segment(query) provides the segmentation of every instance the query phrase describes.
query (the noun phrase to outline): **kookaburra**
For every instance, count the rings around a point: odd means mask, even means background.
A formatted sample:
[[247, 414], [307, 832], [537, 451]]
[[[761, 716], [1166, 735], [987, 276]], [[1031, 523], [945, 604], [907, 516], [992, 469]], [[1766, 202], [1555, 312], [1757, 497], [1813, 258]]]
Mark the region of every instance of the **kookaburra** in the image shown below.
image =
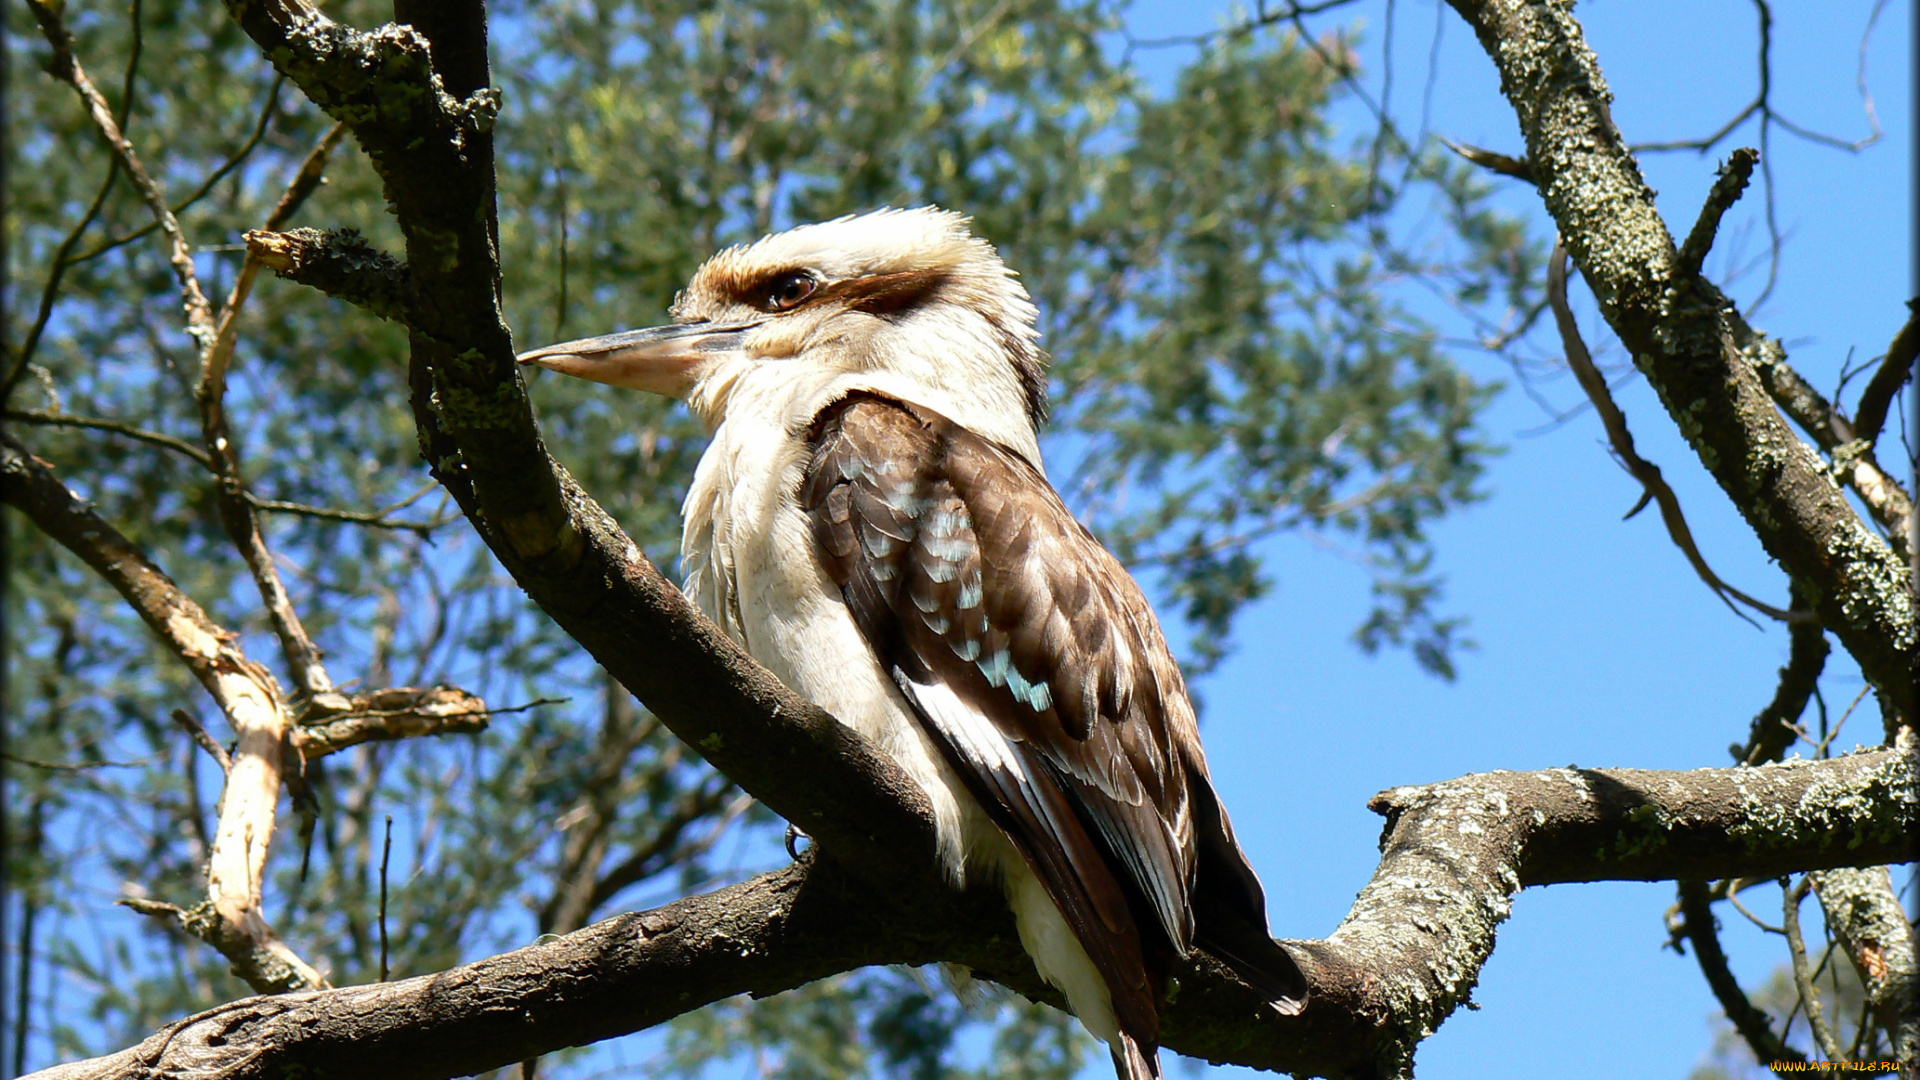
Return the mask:
[[713, 434], [684, 503], [685, 591], [758, 661], [888, 753], [924, 790], [934, 808], [943, 866], [956, 886], [979, 874], [1002, 883], [1027, 953], [1090, 1031], [1110, 1045], [1122, 1080], [1159, 1076], [1158, 1029], [1169, 963], [1197, 946], [1217, 957], [1288, 1014], [1304, 1005], [1307, 984], [1291, 956], [1268, 936], [1263, 893], [1212, 785], [1182, 676], [1140, 587], [1067, 508], [1045, 476], [1036, 434], [1048, 408], [1034, 306], [1013, 274], [959, 214], [929, 208], [881, 211], [798, 228], [713, 255], [673, 305], [674, 325], [551, 345], [518, 358], [566, 374], [684, 399]]

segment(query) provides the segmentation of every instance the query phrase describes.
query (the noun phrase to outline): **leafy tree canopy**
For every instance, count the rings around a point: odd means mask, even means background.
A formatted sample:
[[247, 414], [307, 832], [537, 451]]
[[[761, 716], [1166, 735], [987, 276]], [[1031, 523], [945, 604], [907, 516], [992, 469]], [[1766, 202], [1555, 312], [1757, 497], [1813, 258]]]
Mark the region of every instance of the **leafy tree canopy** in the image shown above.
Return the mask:
[[[711, 251], [793, 224], [885, 205], [938, 204], [970, 213], [1036, 295], [1053, 364], [1055, 419], [1046, 441], [1062, 491], [1191, 628], [1186, 659], [1201, 671], [1225, 654], [1236, 612], [1274, 584], [1269, 537], [1306, 533], [1339, 543], [1372, 569], [1376, 606], [1357, 642], [1399, 645], [1442, 676], [1465, 641], [1425, 532], [1432, 520], [1474, 499], [1489, 445], [1475, 422], [1493, 387], [1462, 369], [1427, 318], [1430, 291], [1489, 326], [1531, 309], [1544, 253], [1461, 166], [1327, 121], [1357, 64], [1347, 42], [1266, 31], [1218, 43], [1157, 94], [1120, 53], [1115, 12], [1101, 3], [511, 2], [493, 11], [503, 296], [521, 345], [661, 321], [674, 292]], [[308, 765], [295, 826], [270, 866], [269, 913], [280, 935], [339, 984], [428, 971], [726, 878], [777, 858], [779, 825], [638, 708], [507, 580], [420, 467], [398, 327], [301, 287], [265, 280], [245, 309], [226, 409], [296, 607], [343, 686], [464, 686], [500, 710], [484, 734], [363, 745]], [[201, 893], [219, 771], [168, 716], [208, 711], [192, 681], [93, 572], [15, 518], [9, 826], [24, 1009], [15, 1015], [14, 1068], [110, 1049], [244, 990], [201, 941], [108, 904], [118, 895], [190, 902]], [[214, 482], [197, 455], [196, 360], [159, 233], [69, 87], [45, 76], [46, 45], [22, 4], [8, 7], [10, 353], [12, 426], [261, 660], [279, 655], [264, 610], [222, 527]], [[225, 296], [255, 229], [331, 122], [283, 82], [223, 11], [174, 0], [67, 6], [75, 46], [178, 211], [210, 294]], [[957, 1075], [955, 1032], [984, 1023], [1040, 1077], [1072, 1074], [1083, 1037], [1055, 1012], [1003, 1003], [964, 1014], [916, 972], [841, 976], [767, 1004], [722, 1006], [677, 1022], [672, 1060], [693, 1073], [729, 1044], [770, 1054], [782, 1076]], [[682, 409], [580, 383], [541, 379], [533, 390], [548, 445], [658, 563], [675, 561], [679, 503], [704, 435]], [[355, 225], [375, 246], [400, 247], [372, 168], [348, 140], [296, 221]], [[348, 0], [329, 13], [365, 27], [385, 20], [374, 5]], [[1405, 241], [1408, 215], [1440, 223]]]

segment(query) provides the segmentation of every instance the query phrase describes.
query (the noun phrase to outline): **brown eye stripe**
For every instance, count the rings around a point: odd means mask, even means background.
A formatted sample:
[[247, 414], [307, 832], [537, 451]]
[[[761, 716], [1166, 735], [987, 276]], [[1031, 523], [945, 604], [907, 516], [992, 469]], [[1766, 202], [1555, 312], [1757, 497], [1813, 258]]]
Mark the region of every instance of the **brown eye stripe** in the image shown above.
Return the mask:
[[786, 313], [805, 306], [833, 301], [844, 304], [848, 308], [876, 315], [891, 315], [915, 306], [949, 278], [945, 269], [931, 269], [872, 275], [824, 284], [807, 271], [789, 270], [759, 277], [734, 292], [741, 301], [768, 313]]
[[948, 276], [946, 269], [930, 269], [909, 271], [851, 279], [828, 286], [822, 293], [842, 300], [850, 308], [875, 315], [891, 315], [915, 306], [947, 280]]

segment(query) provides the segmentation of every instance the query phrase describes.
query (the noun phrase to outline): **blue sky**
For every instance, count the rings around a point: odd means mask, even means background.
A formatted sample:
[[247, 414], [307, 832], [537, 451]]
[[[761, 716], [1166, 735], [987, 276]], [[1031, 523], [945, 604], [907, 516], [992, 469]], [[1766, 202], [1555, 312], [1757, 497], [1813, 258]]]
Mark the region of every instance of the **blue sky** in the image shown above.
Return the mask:
[[[1207, 704], [1204, 734], [1215, 776], [1268, 891], [1275, 934], [1308, 939], [1332, 932], [1374, 870], [1381, 820], [1365, 808], [1376, 791], [1482, 771], [1573, 765], [1686, 769], [1729, 764], [1728, 749], [1771, 695], [1787, 635], [1738, 620], [1698, 582], [1651, 512], [1622, 523], [1639, 489], [1608, 457], [1590, 411], [1556, 427], [1526, 395], [1509, 390], [1488, 410], [1486, 432], [1511, 449], [1489, 468], [1490, 499], [1437, 527], [1440, 567], [1450, 578], [1448, 611], [1467, 614], [1479, 649], [1464, 656], [1453, 684], [1423, 674], [1404, 651], [1366, 657], [1349, 640], [1369, 606], [1365, 570], [1301, 538], [1275, 540], [1268, 551], [1279, 586], [1236, 624], [1237, 653], [1199, 686]], [[1692, 959], [1662, 948], [1671, 884], [1613, 883], [1530, 890], [1519, 896], [1474, 998], [1481, 1008], [1457, 1012], [1418, 1052], [1421, 1080], [1685, 1076], [1710, 1050], [1716, 1006]], [[1798, 368], [1830, 392], [1850, 348], [1863, 358], [1882, 352], [1903, 318], [1910, 272], [1908, 6], [1887, 3], [1871, 45], [1868, 78], [1886, 137], [1857, 155], [1776, 134], [1772, 148], [1778, 221], [1787, 238], [1778, 284], [1753, 321], [1785, 341]], [[1754, 96], [1757, 36], [1752, 4], [1735, 0], [1670, 4], [1592, 0], [1578, 9], [1616, 96], [1614, 115], [1630, 142], [1684, 140], [1718, 129]], [[1393, 112], [1406, 131], [1418, 129], [1432, 54], [1431, 132], [1518, 155], [1523, 144], [1492, 67], [1458, 16], [1425, 0], [1395, 5]], [[1872, 2], [1835, 0], [1775, 11], [1774, 103], [1793, 122], [1852, 140], [1870, 131], [1854, 79]], [[1644, 456], [1662, 466], [1708, 559], [1727, 581], [1780, 603], [1786, 583], [1685, 445], [1641, 379], [1616, 390]], [[1686, 230], [1726, 153], [1758, 139], [1752, 122], [1710, 154], [1650, 154], [1642, 160], [1672, 229]], [[1728, 217], [1708, 270], [1722, 283], [1767, 248], [1759, 186]], [[1136, 38], [1202, 33], [1230, 17], [1228, 5], [1145, 0], [1126, 15]], [[1359, 22], [1369, 91], [1380, 97], [1386, 2], [1371, 0], [1311, 21], [1316, 33]], [[1751, 987], [1785, 954], [1736, 917], [1722, 931], [1736, 973]], [[662, 1037], [652, 1032], [603, 1045], [578, 1064], [584, 1073], [643, 1074]], [[1837, 715], [1863, 683], [1837, 649], [1822, 686]], [[1163, 90], [1194, 52], [1173, 47], [1137, 53], [1142, 70]], [[1535, 193], [1504, 180], [1501, 203], [1549, 234]], [[1374, 119], [1351, 99], [1334, 114], [1349, 138], [1370, 138]], [[1737, 275], [1729, 290], [1745, 309], [1765, 284], [1765, 263]], [[1612, 340], [1587, 303], [1584, 332], [1605, 363]], [[1581, 401], [1570, 378], [1541, 386], [1562, 410]], [[1186, 1062], [1169, 1075], [1255, 1075]], [[1498, 360], [1470, 359], [1481, 377], [1507, 377]], [[1083, 1077], [1110, 1076], [1104, 1054], [1092, 1053]], [[1874, 742], [1878, 715], [1858, 715], [1859, 737]]]
[[[1279, 586], [1237, 625], [1238, 652], [1202, 684], [1214, 774], [1269, 891], [1275, 933], [1304, 939], [1330, 933], [1374, 869], [1380, 820], [1365, 808], [1375, 791], [1481, 771], [1562, 766], [1717, 767], [1771, 693], [1787, 637], [1738, 620], [1698, 583], [1651, 513], [1623, 523], [1638, 486], [1608, 458], [1592, 414], [1540, 431], [1548, 416], [1522, 394], [1507, 392], [1489, 410], [1486, 432], [1511, 450], [1490, 464], [1489, 499], [1435, 529], [1452, 612], [1467, 614], [1479, 649], [1462, 657], [1457, 682], [1424, 675], [1404, 652], [1365, 657], [1349, 641], [1369, 606], [1365, 570], [1301, 539], [1279, 539], [1268, 549]], [[1475, 996], [1481, 1009], [1457, 1013], [1420, 1049], [1419, 1076], [1437, 1078], [1684, 1076], [1709, 1048], [1715, 1005], [1692, 960], [1661, 949], [1671, 885], [1618, 883], [1533, 890], [1520, 896]], [[1910, 294], [1911, 7], [1889, 2], [1871, 44], [1868, 76], [1886, 138], [1856, 155], [1777, 133], [1772, 149], [1779, 222], [1787, 237], [1778, 285], [1753, 321], [1786, 341], [1796, 366], [1829, 393], [1850, 349], [1865, 358], [1885, 349]], [[1749, 0], [1590, 0], [1578, 9], [1616, 95], [1614, 117], [1632, 142], [1688, 138], [1716, 129], [1754, 94], [1755, 10]], [[1436, 1], [1368, 0], [1318, 18], [1316, 32], [1360, 21], [1367, 85], [1380, 96], [1387, 12], [1394, 13], [1392, 109], [1406, 131], [1418, 128], [1432, 54], [1431, 131], [1462, 141], [1518, 154], [1521, 139], [1490, 64], [1460, 20]], [[1872, 0], [1805, 0], [1776, 10], [1775, 103], [1794, 122], [1852, 140], [1869, 132], [1854, 78]], [[1785, 582], [1681, 440], [1646, 386], [1636, 378], [1617, 391], [1644, 456], [1662, 466], [1681, 499], [1703, 552], [1726, 580], [1777, 603]], [[1682, 152], [1643, 159], [1673, 229], [1685, 230], [1728, 150], [1758, 138], [1751, 123], [1707, 157]], [[1144, 0], [1127, 14], [1136, 37], [1202, 32], [1228, 17], [1226, 4]], [[1709, 269], [1720, 280], [1766, 246], [1758, 187], [1731, 215]], [[1737, 974], [1753, 986], [1781, 960], [1781, 950], [1732, 917], [1724, 932]], [[662, 1040], [657, 1031], [598, 1047], [574, 1075], [641, 1064]], [[1837, 651], [1822, 685], [1837, 714], [1861, 687], [1858, 674]], [[1172, 47], [1136, 57], [1163, 88], [1192, 50]], [[1545, 221], [1533, 191], [1502, 180], [1502, 204], [1537, 224]], [[1349, 138], [1369, 138], [1374, 120], [1350, 100], [1335, 115]], [[1742, 274], [1730, 288], [1744, 306], [1760, 291], [1765, 267]], [[1579, 401], [1570, 379], [1542, 387], [1563, 408]], [[1611, 343], [1603, 325], [1588, 317], [1587, 340], [1602, 352]], [[1874, 740], [1877, 716], [1855, 717], [1859, 738]], [[1477, 375], [1504, 377], [1497, 361], [1478, 359]], [[1104, 1055], [1094, 1055], [1085, 1076], [1107, 1076]]]
[[[1270, 892], [1276, 934], [1312, 938], [1331, 932], [1374, 869], [1380, 820], [1364, 807], [1375, 791], [1477, 771], [1570, 765], [1687, 768], [1728, 764], [1727, 749], [1771, 695], [1787, 635], [1740, 622], [1696, 580], [1652, 513], [1622, 522], [1639, 489], [1608, 457], [1592, 413], [1540, 433], [1546, 414], [1522, 394], [1508, 391], [1488, 413], [1488, 432], [1512, 448], [1490, 468], [1491, 498], [1435, 530], [1453, 608], [1470, 616], [1479, 651], [1466, 655], [1453, 685], [1422, 675], [1404, 654], [1361, 655], [1346, 639], [1366, 611], [1362, 570], [1307, 542], [1280, 540], [1271, 550], [1280, 586], [1239, 624], [1239, 652], [1205, 683], [1208, 751], [1220, 786]], [[1420, 1050], [1421, 1078], [1684, 1076], [1709, 1049], [1716, 1006], [1692, 959], [1661, 949], [1671, 885], [1615, 883], [1530, 890], [1519, 897], [1475, 997], [1481, 1009], [1456, 1013]], [[1861, 359], [1881, 353], [1903, 319], [1910, 275], [1910, 6], [1887, 3], [1870, 46], [1868, 76], [1885, 138], [1856, 155], [1775, 132], [1771, 147], [1784, 256], [1776, 289], [1753, 321], [1787, 343], [1793, 363], [1829, 395], [1850, 349]], [[1577, 9], [1616, 97], [1613, 116], [1631, 143], [1700, 137], [1733, 117], [1756, 92], [1755, 7], [1733, 0], [1668, 4], [1606, 0]], [[1436, 134], [1518, 155], [1524, 147], [1491, 65], [1459, 17], [1428, 2], [1396, 5], [1394, 114], [1417, 128], [1437, 13], [1442, 17], [1430, 126]], [[1794, 123], [1852, 140], [1870, 132], [1855, 81], [1861, 38], [1874, 5], [1839, 1], [1775, 6], [1774, 103]], [[1644, 457], [1662, 466], [1708, 559], [1724, 579], [1778, 603], [1786, 583], [1685, 444], [1641, 379], [1616, 391]], [[1690, 152], [1642, 156], [1670, 228], [1684, 233], [1726, 152], [1759, 138], [1752, 121], [1706, 158]], [[1730, 216], [1708, 270], [1719, 280], [1767, 246], [1758, 185]], [[1138, 37], [1206, 30], [1225, 6], [1142, 2], [1128, 18]], [[1752, 986], [1785, 954], [1733, 915], [1724, 930], [1736, 974]], [[1316, 31], [1360, 19], [1369, 85], [1379, 94], [1386, 4], [1371, 2], [1320, 18]], [[1837, 715], [1863, 683], [1838, 649], [1822, 687]], [[1503, 203], [1535, 223], [1546, 220], [1533, 191], [1508, 182]], [[1765, 284], [1764, 262], [1729, 288], [1744, 308]], [[1163, 82], [1188, 53], [1171, 50], [1143, 60]], [[1350, 102], [1338, 117], [1357, 138], [1371, 130], [1372, 118]], [[1878, 718], [1870, 703], [1851, 721], [1861, 740], [1877, 742]], [[1563, 408], [1580, 400], [1570, 379], [1543, 388]], [[1590, 316], [1582, 324], [1596, 349], [1612, 344], [1604, 325]]]

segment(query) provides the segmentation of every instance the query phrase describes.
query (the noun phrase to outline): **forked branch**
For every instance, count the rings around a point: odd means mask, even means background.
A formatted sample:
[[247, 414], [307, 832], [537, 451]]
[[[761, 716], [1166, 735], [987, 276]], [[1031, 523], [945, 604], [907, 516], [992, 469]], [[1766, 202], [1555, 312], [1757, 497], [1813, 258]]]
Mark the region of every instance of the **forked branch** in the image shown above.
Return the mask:
[[[1282, 1017], [1220, 967], [1204, 959], [1182, 970], [1163, 1030], [1164, 1045], [1189, 1055], [1306, 1075], [1354, 1078], [1402, 1074], [1416, 1044], [1465, 1000], [1520, 887], [1578, 881], [1767, 876], [1800, 869], [1904, 860], [1920, 811], [1911, 745], [1824, 760], [1685, 772], [1569, 769], [1473, 775], [1433, 786], [1392, 789], [1371, 803], [1387, 820], [1381, 863], [1344, 923], [1325, 940], [1290, 942], [1312, 982], [1312, 1004], [1298, 1017]], [[121, 1054], [47, 1069], [32, 1080], [192, 1074], [205, 1080], [373, 1075], [430, 1080], [498, 1068], [566, 1047], [635, 1031], [728, 995], [775, 993], [839, 971], [873, 964], [954, 961], [1036, 997], [1049, 998], [1019, 948], [998, 895], [876, 890], [811, 852], [794, 865], [730, 888], [602, 922], [572, 934], [438, 974], [396, 982], [236, 1002], [178, 1022]]]

